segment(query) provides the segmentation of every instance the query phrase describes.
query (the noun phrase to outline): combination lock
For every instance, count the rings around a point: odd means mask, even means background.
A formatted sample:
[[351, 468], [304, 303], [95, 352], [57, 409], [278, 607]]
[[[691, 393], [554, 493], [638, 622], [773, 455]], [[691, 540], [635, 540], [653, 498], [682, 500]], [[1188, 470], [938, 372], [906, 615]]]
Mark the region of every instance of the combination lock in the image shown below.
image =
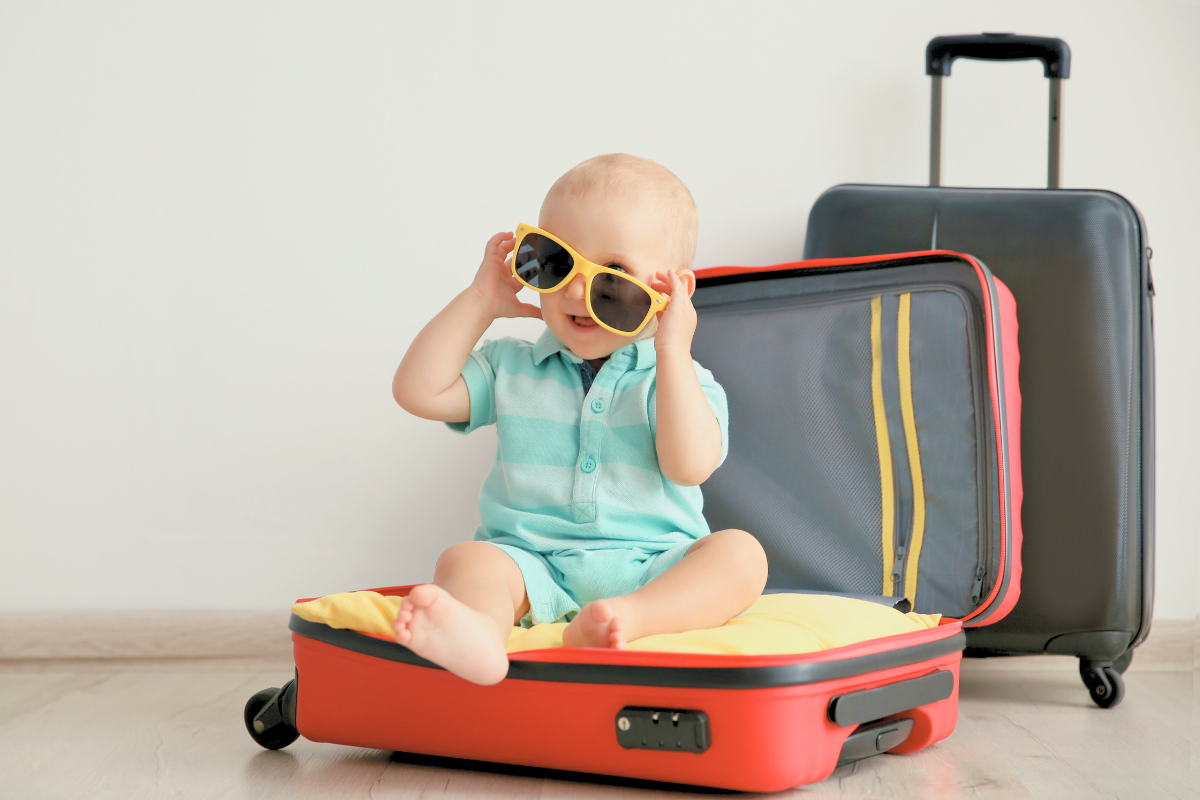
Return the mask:
[[694, 711], [638, 707], [625, 707], [616, 716], [616, 732], [618, 743], [626, 749], [644, 749], [699, 753], [706, 751], [711, 744], [709, 720], [704, 711]]

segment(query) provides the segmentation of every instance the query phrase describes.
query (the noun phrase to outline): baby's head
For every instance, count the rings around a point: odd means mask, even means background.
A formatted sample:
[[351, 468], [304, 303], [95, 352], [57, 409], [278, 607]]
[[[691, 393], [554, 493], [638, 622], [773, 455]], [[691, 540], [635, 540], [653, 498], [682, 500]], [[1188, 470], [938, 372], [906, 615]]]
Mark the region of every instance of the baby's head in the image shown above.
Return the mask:
[[[591, 158], [568, 171], [551, 187], [541, 207], [538, 226], [567, 243], [583, 257], [599, 265], [619, 267], [649, 286], [657, 273], [669, 270], [689, 273], [696, 249], [698, 219], [695, 204], [688, 189], [673, 173], [653, 161], [625, 154], [610, 154]], [[611, 332], [595, 324], [588, 313], [584, 295], [584, 277], [578, 274], [565, 289], [541, 295], [542, 317], [553, 334], [579, 357], [590, 360], [605, 357], [635, 340], [654, 336], [658, 321], [655, 317], [634, 339]]]

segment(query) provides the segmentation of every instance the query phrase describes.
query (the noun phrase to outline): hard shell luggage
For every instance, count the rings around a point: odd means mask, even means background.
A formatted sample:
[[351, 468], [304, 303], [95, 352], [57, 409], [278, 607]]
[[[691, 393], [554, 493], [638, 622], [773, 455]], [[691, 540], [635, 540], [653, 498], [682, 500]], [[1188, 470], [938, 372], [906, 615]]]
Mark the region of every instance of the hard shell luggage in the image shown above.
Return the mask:
[[[1095, 702], [1105, 708], [1118, 704], [1124, 692], [1120, 675], [1149, 631], [1153, 599], [1154, 485], [1154, 355], [1150, 251], [1141, 215], [1125, 198], [1108, 191], [1058, 189], [1062, 85], [1069, 76], [1070, 50], [1062, 40], [997, 34], [933, 38], [926, 51], [926, 71], [932, 78], [930, 187], [846, 185], [832, 187], [820, 197], [809, 214], [805, 258], [825, 258], [940, 247], [971, 253], [985, 261], [1013, 291], [1021, 312], [1026, 554], [1021, 600], [1002, 623], [968, 631], [968, 656], [1051, 654], [1079, 656], [1081, 674]], [[1050, 84], [1049, 190], [941, 188], [941, 86], [957, 57], [988, 59], [1039, 58]]]
[[[743, 655], [558, 648], [511, 653], [508, 677], [495, 686], [477, 686], [446, 672], [388, 638], [292, 617], [296, 680], [252, 696], [244, 713], [249, 734], [265, 748], [282, 748], [297, 738], [416, 753], [751, 791], [774, 791], [824, 779], [837, 765], [885, 752], [917, 751], [951, 734], [956, 722], [963, 628], [995, 623], [1017, 602], [1020, 578], [1020, 402], [1015, 308], [1011, 294], [977, 259], [946, 251], [811, 261], [761, 268], [715, 268], [698, 272], [696, 358], [712, 370], [728, 394], [731, 432], [728, 459], [704, 487], [710, 524], [750, 529], [764, 544], [770, 563], [769, 590], [868, 596], [885, 605], [944, 614], [938, 627], [796, 655]], [[410, 586], [375, 591], [403, 596]]]

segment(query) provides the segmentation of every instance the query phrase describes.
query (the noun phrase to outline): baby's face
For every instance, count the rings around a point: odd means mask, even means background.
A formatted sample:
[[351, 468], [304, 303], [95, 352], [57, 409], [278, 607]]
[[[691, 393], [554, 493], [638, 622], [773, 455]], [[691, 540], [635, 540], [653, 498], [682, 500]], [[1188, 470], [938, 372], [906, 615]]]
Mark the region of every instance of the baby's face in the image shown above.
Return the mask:
[[[585, 258], [597, 264], [621, 269], [649, 286], [656, 272], [673, 269], [658, 212], [639, 203], [618, 197], [601, 199], [569, 197], [548, 199], [542, 206], [538, 226], [563, 240]], [[606, 357], [633, 341], [653, 337], [658, 325], [657, 317], [651, 319], [638, 335], [631, 337], [615, 334], [598, 325], [589, 315], [585, 299], [585, 277], [577, 274], [567, 287], [556, 292], [540, 295], [543, 319], [553, 334], [575, 354], [586, 361]]]

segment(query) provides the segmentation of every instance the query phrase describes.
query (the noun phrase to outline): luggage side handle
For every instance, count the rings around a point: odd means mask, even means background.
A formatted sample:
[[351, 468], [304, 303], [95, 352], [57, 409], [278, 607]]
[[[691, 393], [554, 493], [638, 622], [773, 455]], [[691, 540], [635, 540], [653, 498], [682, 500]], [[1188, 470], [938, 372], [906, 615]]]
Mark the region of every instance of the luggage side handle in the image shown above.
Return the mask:
[[1061, 137], [1062, 81], [1070, 76], [1070, 48], [1064, 40], [1057, 38], [1029, 36], [1007, 33], [984, 33], [979, 35], [938, 36], [929, 41], [926, 52], [926, 74], [932, 78], [930, 158], [930, 186], [941, 186], [943, 122], [942, 79], [950, 76], [952, 63], [957, 57], [985, 60], [1042, 60], [1045, 75], [1050, 81], [1048, 166], [1047, 177], [1048, 188], [1059, 188], [1061, 173]]
[[954, 688], [954, 676], [949, 670], [939, 670], [921, 677], [902, 681], [873, 689], [858, 691], [836, 696], [831, 699], [828, 709], [828, 718], [842, 728], [875, 720], [945, 699], [952, 695]]

